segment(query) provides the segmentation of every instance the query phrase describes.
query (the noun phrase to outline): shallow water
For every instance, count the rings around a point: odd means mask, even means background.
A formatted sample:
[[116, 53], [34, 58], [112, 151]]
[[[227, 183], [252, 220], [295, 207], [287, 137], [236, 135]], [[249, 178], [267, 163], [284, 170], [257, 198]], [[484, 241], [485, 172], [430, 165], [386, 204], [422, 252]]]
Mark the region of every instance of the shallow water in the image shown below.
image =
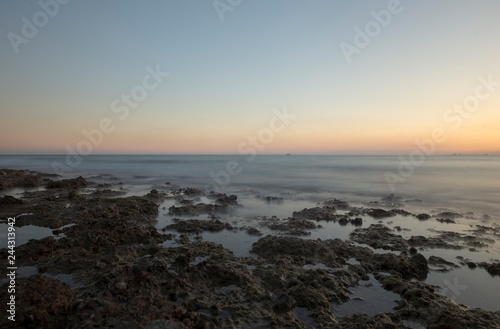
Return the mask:
[[397, 303], [396, 301], [402, 299], [399, 295], [384, 289], [380, 283], [376, 280], [372, 274], [369, 274], [369, 280], [365, 281], [360, 281], [358, 286], [351, 288], [352, 293], [350, 296], [351, 300], [339, 305], [332, 304], [330, 308], [332, 312], [336, 315], [336, 318], [340, 319], [348, 315], [351, 315], [357, 313], [364, 313], [372, 316], [381, 313], [387, 313], [392, 312]]

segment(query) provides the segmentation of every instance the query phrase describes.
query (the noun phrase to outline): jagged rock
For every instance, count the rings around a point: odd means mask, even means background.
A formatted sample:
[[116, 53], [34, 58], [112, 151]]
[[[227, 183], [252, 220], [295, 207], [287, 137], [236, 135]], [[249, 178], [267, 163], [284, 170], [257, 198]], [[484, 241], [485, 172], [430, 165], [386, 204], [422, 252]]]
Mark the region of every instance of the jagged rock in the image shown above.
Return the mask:
[[198, 219], [182, 220], [177, 218], [173, 218], [174, 224], [168, 225], [162, 229], [163, 231], [168, 230], [175, 230], [179, 232], [186, 233], [194, 233], [199, 234], [204, 231], [215, 232], [221, 231], [225, 229], [232, 230], [233, 228], [231, 224], [222, 222], [219, 220], [196, 220]]
[[9, 195], [3, 196], [5, 197], [0, 198], [0, 207], [10, 206], [15, 205], [22, 205], [24, 202], [21, 200], [15, 198], [15, 197]]
[[350, 238], [354, 241], [366, 244], [374, 248], [389, 250], [398, 250], [402, 251], [408, 248], [406, 241], [399, 235], [391, 234], [391, 229], [381, 224], [373, 224], [366, 228], [360, 228], [356, 229], [350, 234]]
[[373, 209], [368, 209], [366, 212], [366, 214], [376, 219], [378, 219], [390, 217], [394, 216], [394, 213], [390, 212], [392, 211], [388, 211], [381, 209], [375, 209], [371, 208]]
[[47, 184], [45, 188], [52, 189], [78, 189], [81, 187], [87, 186], [88, 182], [83, 177], [79, 176], [78, 178], [72, 179], [66, 179], [57, 181], [53, 181]]
[[430, 215], [422, 213], [423, 214], [419, 214], [415, 217], [417, 217], [417, 219], [424, 221], [422, 220], [426, 220], [430, 219]]

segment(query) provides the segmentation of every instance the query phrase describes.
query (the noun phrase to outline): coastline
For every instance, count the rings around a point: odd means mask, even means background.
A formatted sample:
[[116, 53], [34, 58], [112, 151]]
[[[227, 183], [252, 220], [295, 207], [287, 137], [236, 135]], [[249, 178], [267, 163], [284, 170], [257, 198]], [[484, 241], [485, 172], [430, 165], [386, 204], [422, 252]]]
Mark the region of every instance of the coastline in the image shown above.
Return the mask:
[[[230, 195], [174, 184], [153, 185], [144, 193], [130, 193], [131, 187], [118, 181], [111, 175], [69, 179], [28, 171], [0, 170], [1, 193], [0, 210], [2, 220], [16, 216], [16, 229], [31, 225], [53, 229], [51, 236], [16, 245], [17, 267], [27, 274], [16, 277], [17, 297], [20, 301], [15, 324], [21, 327], [76, 327], [189, 328], [317, 327], [352, 328], [360, 324], [377, 328], [440, 328], [446, 325], [456, 328], [500, 326], [500, 313], [460, 305], [442, 294], [446, 284], [436, 287], [425, 282], [432, 273], [450, 273], [462, 269], [474, 269], [490, 275], [493, 280], [499, 280], [500, 266], [498, 260], [476, 258], [476, 254], [493, 246], [498, 239], [500, 229], [486, 219], [467, 225], [470, 215], [449, 211], [412, 213], [402, 208], [416, 200], [405, 200], [395, 195], [388, 195], [368, 205], [351, 205], [348, 200], [300, 200], [291, 195], [259, 195], [246, 191]], [[375, 314], [351, 313], [364, 307], [356, 304], [378, 303], [370, 298], [387, 298], [386, 308]], [[258, 208], [279, 208], [284, 204], [295, 211], [288, 217], [255, 213]], [[246, 246], [248, 253], [226, 248], [224, 235], [235, 234], [236, 244]], [[450, 259], [444, 254], [458, 250], [467, 257]], [[1, 249], [2, 267], [6, 268], [8, 249]], [[239, 216], [238, 211], [246, 206], [254, 216]], [[5, 283], [0, 292], [2, 302], [8, 297]], [[461, 291], [459, 282], [447, 289]], [[434, 226], [432, 234], [421, 233]], [[342, 239], [334, 236], [343, 229]]]

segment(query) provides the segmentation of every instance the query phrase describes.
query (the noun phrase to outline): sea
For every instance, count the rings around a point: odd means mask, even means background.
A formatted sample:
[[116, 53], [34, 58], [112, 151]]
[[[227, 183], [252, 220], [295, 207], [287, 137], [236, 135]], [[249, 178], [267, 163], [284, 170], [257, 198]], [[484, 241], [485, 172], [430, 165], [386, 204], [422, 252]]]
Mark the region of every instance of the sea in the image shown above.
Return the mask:
[[[455, 224], [440, 223], [434, 220], [424, 222], [399, 216], [385, 220], [384, 224], [392, 228], [399, 226], [403, 237], [408, 238], [413, 235], [432, 236], [443, 231], [452, 231], [466, 234], [477, 225], [500, 228], [500, 155], [449, 155], [412, 158], [407, 156], [327, 155], [237, 155], [90, 155], [86, 156], [64, 155], [0, 155], [0, 168], [25, 169], [60, 175], [64, 178], [84, 177], [98, 182], [121, 183], [129, 195], [142, 195], [152, 190], [174, 186], [191, 187], [237, 195], [242, 207], [224, 219], [232, 223], [249, 224], [254, 216], [275, 216], [288, 219], [294, 211], [316, 206], [326, 200], [336, 198], [357, 206], [374, 207], [386, 196], [402, 202], [401, 208], [414, 213], [427, 213], [431, 215], [446, 211], [462, 214]], [[441, 287], [441, 292], [458, 303], [491, 311], [500, 311], [500, 298], [496, 288], [500, 286], [500, 277], [493, 277], [481, 268], [470, 269], [466, 266], [448, 272], [432, 271], [425, 282]], [[458, 264], [457, 256], [477, 262], [498, 262], [500, 258], [499, 237], [494, 237], [496, 242], [479, 251], [428, 249], [421, 251], [426, 257], [435, 255]], [[215, 233], [204, 232], [203, 240], [219, 242], [238, 256], [249, 257], [251, 245], [259, 237], [249, 236], [244, 231]], [[354, 227], [341, 226], [337, 223], [320, 223], [324, 227], [312, 232], [310, 239], [348, 238]], [[156, 225], [159, 230], [172, 221], [167, 208], [174, 203], [168, 199], [160, 208], [160, 214]], [[33, 227], [25, 230], [26, 238], [40, 238], [52, 234], [48, 229]], [[267, 196], [283, 197], [283, 203], [268, 203], [261, 201]], [[364, 218], [363, 228], [378, 222], [371, 218]], [[370, 296], [370, 291], [360, 291], [359, 295]], [[8, 193], [21, 195], [23, 191], [15, 190]]]

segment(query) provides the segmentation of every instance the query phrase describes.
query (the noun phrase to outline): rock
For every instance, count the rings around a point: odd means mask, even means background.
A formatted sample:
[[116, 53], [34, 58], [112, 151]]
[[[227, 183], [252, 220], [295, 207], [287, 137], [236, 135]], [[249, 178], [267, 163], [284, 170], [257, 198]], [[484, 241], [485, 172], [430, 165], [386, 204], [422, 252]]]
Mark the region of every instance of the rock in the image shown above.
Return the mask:
[[375, 248], [389, 250], [398, 250], [402, 251], [408, 248], [406, 241], [399, 235], [392, 234], [391, 229], [381, 224], [373, 224], [366, 228], [359, 228], [354, 230], [350, 235], [350, 239], [359, 243], [363, 243]]
[[411, 265], [414, 267], [416, 273], [415, 277], [418, 278], [425, 278], [427, 275], [429, 269], [428, 268], [428, 263], [425, 257], [421, 254], [416, 254], [411, 257], [410, 260]]
[[238, 203], [237, 200], [238, 197], [235, 195], [231, 195], [229, 196], [225, 194], [219, 194], [215, 202], [221, 204], [235, 205]]
[[210, 204], [201, 203], [194, 205], [189, 205], [177, 207], [178, 206], [171, 206], [169, 209], [169, 214], [177, 216], [197, 216], [203, 214], [207, 214], [212, 215], [216, 213], [227, 213], [229, 209], [228, 205], [226, 204], [221, 205], [217, 204]]
[[441, 223], [453, 224], [456, 223], [453, 219], [446, 219], [440, 218], [436, 218], [436, 222], [437, 221]]
[[3, 207], [15, 205], [22, 205], [24, 202], [21, 200], [15, 198], [15, 197], [8, 195], [5, 196], [1, 198], [0, 199], [0, 207]]
[[421, 220], [421, 221], [430, 219], [431, 216], [427, 214], [423, 213], [421, 214], [419, 214], [415, 217], [417, 217], [417, 219]]
[[274, 305], [274, 309], [278, 312], [289, 312], [293, 310], [295, 308], [296, 302], [293, 298], [286, 294], [282, 293], [276, 299], [276, 301]]
[[331, 200], [328, 200], [324, 202], [323, 203], [324, 206], [335, 209], [348, 210], [350, 209], [350, 206], [348, 202], [335, 199]]
[[272, 230], [282, 231], [287, 234], [296, 235], [308, 235], [312, 234], [306, 230], [317, 228], [317, 225], [313, 222], [309, 220], [300, 218], [296, 218], [292, 217], [285, 220], [281, 220], [274, 216], [272, 217], [263, 217], [260, 223], [262, 226], [267, 227]]
[[47, 184], [46, 187], [48, 189], [78, 189], [81, 187], [87, 186], [89, 184], [88, 183], [83, 177], [79, 176], [78, 178], [72, 179], [66, 179], [57, 181], [53, 181]]
[[[26, 328], [57, 328], [64, 327], [71, 313], [71, 305], [76, 297], [76, 292], [72, 292], [69, 286], [55, 279], [38, 274], [24, 278], [16, 278], [16, 289], [15, 302], [17, 306], [15, 315], [16, 323], [7, 320], [7, 315], [0, 318], [0, 326], [3, 328], [11, 328], [14, 323], [15, 327]], [[5, 284], [0, 291], [1, 300], [5, 301], [9, 298], [7, 286]]]
[[282, 197], [270, 196], [266, 196], [263, 198], [259, 196], [256, 198], [263, 199], [268, 203], [281, 204], [284, 202], [284, 198]]
[[448, 271], [459, 266], [452, 262], [447, 261], [441, 257], [435, 256], [434, 255], [429, 257], [428, 262], [430, 264], [438, 267], [442, 271]]
[[217, 232], [221, 231], [225, 229], [230, 230], [234, 228], [228, 223], [222, 222], [219, 220], [196, 220], [198, 219], [182, 220], [177, 218], [173, 218], [174, 224], [168, 225], [162, 229], [163, 231], [170, 230], [175, 230], [182, 233], [192, 233], [199, 234], [205, 231], [213, 232]]
[[[51, 180], [44, 178], [52, 175], [50, 175], [24, 170], [0, 169], [0, 190], [15, 187], [38, 187]], [[57, 176], [56, 174], [51, 176]]]
[[303, 210], [299, 211], [294, 211], [292, 215], [295, 218], [301, 218], [305, 219], [321, 221], [321, 220], [330, 221], [336, 221], [337, 219], [335, 215], [332, 213], [336, 210], [330, 207], [326, 208], [314, 207], [316, 208], [304, 208]]
[[185, 195], [191, 196], [200, 195], [204, 195], [204, 192], [201, 190], [197, 188], [185, 188], [180, 191]]
[[375, 315], [373, 318], [365, 314], [359, 313], [358, 313], [344, 317], [338, 326], [332, 328], [353, 329], [369, 328], [372, 329], [398, 329], [403, 327], [393, 322], [391, 318], [388, 315], [384, 314]]
[[376, 209], [372, 208], [372, 209], [365, 210], [366, 214], [376, 219], [378, 219], [390, 217], [394, 216], [394, 213], [390, 212], [392, 211], [388, 211], [381, 209]]
[[338, 219], [338, 223], [342, 226], [345, 226], [350, 222], [348, 218], [346, 216], [344, 217], [340, 217], [342, 218]]
[[252, 227], [250, 229], [249, 227], [246, 231], [247, 234], [255, 236], [260, 236], [264, 235], [257, 229]]
[[500, 276], [500, 263], [493, 263], [489, 264], [484, 262], [482, 262], [477, 265], [480, 267], [485, 268], [490, 275], [495, 276]]
[[115, 288], [121, 291], [127, 289], [127, 284], [125, 282], [121, 281], [115, 284]]
[[427, 238], [423, 236], [412, 236], [407, 241], [410, 246], [415, 247], [439, 248], [450, 249], [454, 249], [458, 250], [462, 249], [462, 247], [458, 245], [448, 243], [442, 239], [438, 237], [435, 237]]
[[363, 225], [363, 221], [362, 218], [358, 217], [355, 218], [350, 220], [351, 224], [355, 226], [361, 226]]
[[436, 217], [440, 218], [449, 219], [455, 219], [463, 216], [457, 213], [446, 211], [444, 212], [442, 212], [436, 215]]

